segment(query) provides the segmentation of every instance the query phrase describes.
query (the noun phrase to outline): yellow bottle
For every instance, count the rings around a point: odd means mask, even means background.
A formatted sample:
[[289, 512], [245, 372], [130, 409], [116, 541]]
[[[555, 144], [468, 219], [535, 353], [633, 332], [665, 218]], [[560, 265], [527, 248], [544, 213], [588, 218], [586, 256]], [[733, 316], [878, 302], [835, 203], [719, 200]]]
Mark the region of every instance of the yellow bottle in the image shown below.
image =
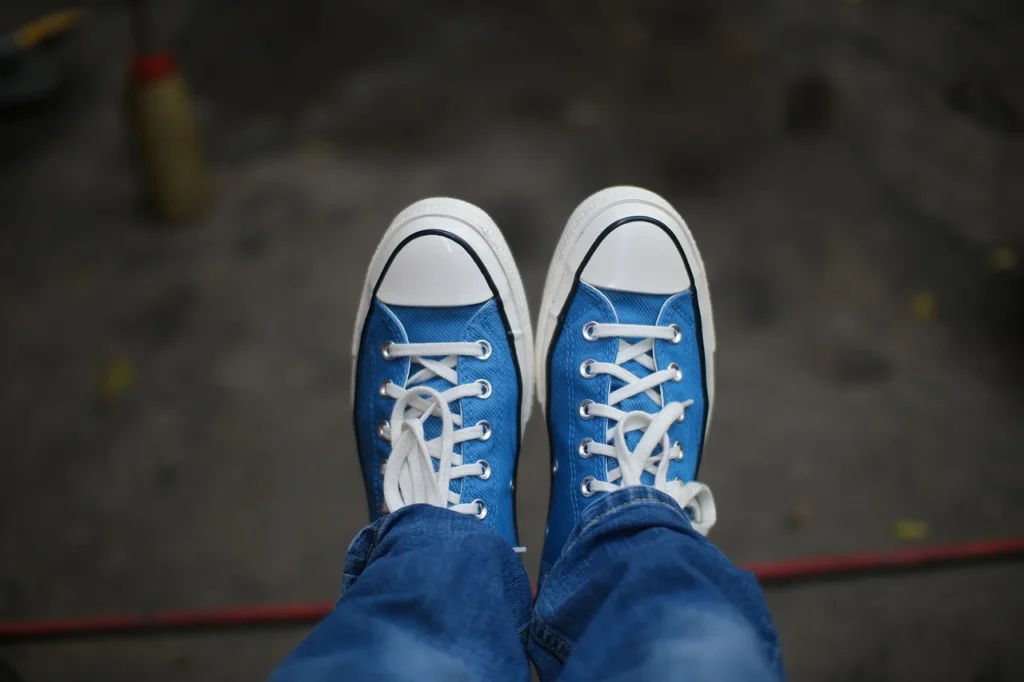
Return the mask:
[[172, 57], [164, 52], [138, 56], [133, 62], [127, 94], [134, 147], [144, 175], [144, 190], [147, 203], [161, 219], [171, 222], [185, 221], [197, 217], [209, 202], [209, 184], [202, 156], [201, 145], [188, 91]]

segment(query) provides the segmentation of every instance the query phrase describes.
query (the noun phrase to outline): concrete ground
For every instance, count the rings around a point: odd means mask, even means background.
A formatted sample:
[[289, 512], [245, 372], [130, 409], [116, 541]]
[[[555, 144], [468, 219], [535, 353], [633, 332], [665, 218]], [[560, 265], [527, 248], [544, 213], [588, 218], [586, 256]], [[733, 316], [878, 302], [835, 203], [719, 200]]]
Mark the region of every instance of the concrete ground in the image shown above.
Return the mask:
[[[216, 203], [198, 225], [161, 230], [140, 209], [123, 138], [120, 101], [129, 38], [120, 2], [93, 2], [69, 90], [55, 106], [0, 117], [0, 620], [334, 598], [345, 545], [366, 520], [349, 415], [349, 337], [366, 260], [393, 214], [418, 197], [446, 193], [480, 204], [503, 226], [536, 306], [551, 250], [574, 203], [607, 184], [638, 183], [665, 194], [689, 221], [708, 265], [719, 333], [718, 400], [702, 473], [715, 491], [722, 519], [711, 537], [738, 562], [1015, 535], [1024, 527], [1024, 276], [1019, 261], [1024, 250], [1023, 52], [1024, 12], [1013, 0], [832, 0], [458, 3], [166, 1], [155, 6], [160, 37], [176, 49], [195, 96], [214, 176]], [[793, 680], [1011, 680], [1024, 678], [1024, 584], [1019, 563], [773, 589], [768, 594]], [[258, 680], [304, 635], [301, 627], [0, 646], [0, 658], [28, 681]], [[520, 469], [519, 511], [528, 568], [535, 575], [546, 515], [548, 463], [543, 422], [530, 424]], [[0, 30], [40, 11], [38, 2], [14, 0], [0, 8]]]

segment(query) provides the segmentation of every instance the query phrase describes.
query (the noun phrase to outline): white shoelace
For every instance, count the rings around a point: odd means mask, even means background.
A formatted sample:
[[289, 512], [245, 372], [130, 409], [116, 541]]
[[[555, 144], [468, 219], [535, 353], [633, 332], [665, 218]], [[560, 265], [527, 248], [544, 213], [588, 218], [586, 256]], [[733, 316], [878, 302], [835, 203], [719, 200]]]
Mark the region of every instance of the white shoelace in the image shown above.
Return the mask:
[[[686, 407], [692, 405], [694, 401], [664, 403], [659, 388], [665, 382], [682, 380], [682, 370], [674, 363], [664, 370], [658, 370], [652, 355], [656, 339], [678, 343], [682, 333], [676, 325], [660, 326], [621, 324], [604, 324], [592, 322], [583, 327], [586, 339], [619, 338], [619, 348], [614, 364], [586, 360], [579, 369], [586, 378], [606, 373], [625, 384], [610, 393], [607, 404], [585, 401], [580, 406], [580, 413], [583, 418], [604, 417], [616, 422], [615, 427], [609, 430], [609, 443], [584, 442], [580, 447], [581, 456], [601, 455], [616, 460], [619, 466], [609, 472], [606, 482], [588, 476], [580, 485], [585, 495], [601, 492], [613, 492], [621, 487], [641, 485], [641, 476], [645, 471], [653, 475], [655, 488], [673, 497], [680, 505], [690, 511], [693, 528], [706, 535], [716, 520], [716, 509], [711, 491], [706, 485], [696, 482], [684, 482], [678, 478], [667, 480], [668, 466], [671, 461], [683, 459], [684, 454], [679, 441], [670, 444], [668, 432], [673, 423], [684, 421]], [[661, 409], [653, 414], [641, 411], [625, 412], [613, 406], [642, 392]], [[641, 379], [621, 366], [633, 359], [652, 373]], [[632, 451], [628, 449], [626, 435], [634, 430], [644, 430], [643, 436]], [[636, 343], [627, 343], [627, 339], [643, 339]]]
[[[488, 440], [492, 427], [485, 421], [463, 429], [461, 415], [452, 413], [449, 402], [467, 397], [488, 397], [492, 388], [485, 380], [459, 385], [455, 368], [459, 355], [486, 359], [492, 350], [487, 342], [385, 344], [381, 352], [386, 360], [407, 357], [423, 368], [408, 378], [406, 389], [389, 381], [381, 384], [380, 393], [396, 400], [390, 420], [380, 425], [380, 436], [391, 442], [391, 451], [383, 471], [383, 493], [388, 510], [392, 512], [409, 504], [424, 503], [483, 518], [487, 512], [486, 504], [480, 500], [461, 504], [460, 495], [449, 490], [450, 481], [468, 476], [490, 477], [490, 467], [483, 460], [470, 464], [463, 464], [461, 455], [454, 453], [455, 445], [471, 439]], [[424, 424], [432, 415], [441, 419], [441, 436], [428, 441], [425, 437]], [[442, 391], [420, 384], [438, 376], [451, 384], [452, 388]], [[432, 460], [440, 460], [436, 472]], [[439, 360], [430, 358], [444, 356]]]

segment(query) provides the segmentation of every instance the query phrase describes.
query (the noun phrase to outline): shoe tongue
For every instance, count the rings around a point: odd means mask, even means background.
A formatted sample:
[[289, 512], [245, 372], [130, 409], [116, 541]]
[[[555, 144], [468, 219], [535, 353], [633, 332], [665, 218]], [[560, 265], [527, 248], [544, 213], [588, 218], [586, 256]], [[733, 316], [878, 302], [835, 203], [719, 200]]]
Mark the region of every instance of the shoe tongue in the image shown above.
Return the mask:
[[[448, 343], [465, 341], [464, 335], [466, 326], [474, 315], [480, 310], [487, 303], [453, 307], [429, 307], [387, 306], [403, 325], [409, 343]], [[437, 417], [431, 417], [424, 423], [424, 435], [429, 440], [439, 437], [441, 433], [441, 420]], [[434, 377], [415, 386], [425, 386], [442, 393], [453, 385], [440, 377]], [[420, 371], [423, 367], [417, 363], [413, 363], [410, 368], [410, 377]], [[452, 414], [460, 414], [460, 408], [457, 401], [449, 404]], [[444, 357], [432, 357], [431, 359], [440, 360]]]
[[[673, 295], [635, 293], [602, 289], [602, 293], [610, 300], [616, 312], [618, 322], [623, 324], [656, 325], [664, 303]], [[649, 413], [657, 412], [661, 408], [643, 392], [617, 404], [616, 407], [626, 412], [638, 410]], [[623, 364], [622, 367], [641, 379], [652, 373], [634, 359]], [[627, 434], [626, 439], [629, 450], [634, 450], [643, 435], [643, 431], [637, 430]], [[613, 377], [611, 383], [611, 391], [622, 387], [625, 383]], [[646, 484], [653, 484], [653, 476], [645, 473], [642, 480]], [[629, 344], [642, 340], [638, 339], [625, 339]]]

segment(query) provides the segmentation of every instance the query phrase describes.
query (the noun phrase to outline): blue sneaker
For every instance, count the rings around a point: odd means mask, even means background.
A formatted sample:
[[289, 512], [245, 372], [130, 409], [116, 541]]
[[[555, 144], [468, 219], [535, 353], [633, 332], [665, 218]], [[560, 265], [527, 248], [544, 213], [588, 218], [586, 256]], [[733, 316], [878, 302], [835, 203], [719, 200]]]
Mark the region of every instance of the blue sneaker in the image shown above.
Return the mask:
[[414, 503], [426, 503], [473, 515], [500, 532], [514, 547], [517, 543], [514, 497], [514, 481], [519, 448], [532, 401], [532, 336], [525, 294], [514, 260], [498, 228], [482, 210], [456, 199], [437, 198], [420, 201], [408, 207], [392, 222], [372, 258], [362, 294], [353, 341], [353, 402], [356, 435], [371, 519]]
[[542, 577], [561, 553], [567, 538], [589, 504], [622, 486], [651, 486], [670, 495], [688, 511], [695, 527], [706, 534], [715, 520], [715, 507], [708, 487], [695, 482], [710, 415], [714, 389], [713, 358], [715, 343], [707, 279], [696, 245], [683, 219], [663, 198], [637, 187], [614, 187], [594, 194], [575, 209], [562, 235], [548, 273], [537, 329], [538, 393], [546, 413], [552, 456], [551, 497], [541, 571]]

